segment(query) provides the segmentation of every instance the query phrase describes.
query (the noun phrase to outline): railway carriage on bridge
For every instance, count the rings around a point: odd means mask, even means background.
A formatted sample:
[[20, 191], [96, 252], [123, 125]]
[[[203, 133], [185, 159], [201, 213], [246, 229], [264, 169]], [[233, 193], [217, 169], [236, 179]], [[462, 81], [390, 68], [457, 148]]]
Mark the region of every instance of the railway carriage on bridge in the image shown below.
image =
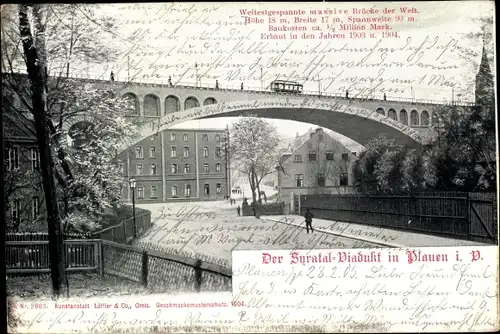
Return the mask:
[[270, 83], [270, 89], [276, 92], [284, 93], [302, 93], [303, 87], [303, 85], [296, 82], [280, 80], [276, 80]]

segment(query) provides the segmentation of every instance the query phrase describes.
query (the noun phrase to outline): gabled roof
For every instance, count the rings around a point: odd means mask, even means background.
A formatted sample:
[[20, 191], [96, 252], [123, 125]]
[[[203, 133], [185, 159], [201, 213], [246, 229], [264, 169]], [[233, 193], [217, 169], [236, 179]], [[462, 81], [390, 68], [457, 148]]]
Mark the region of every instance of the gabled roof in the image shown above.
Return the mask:
[[3, 123], [5, 137], [23, 137], [31, 139], [36, 139], [36, 132], [33, 121], [28, 119], [23, 115], [19, 113], [11, 111], [4, 110], [2, 113], [4, 124]]
[[[287, 159], [293, 155], [298, 151], [306, 144], [307, 144], [310, 139], [311, 141], [311, 132], [309, 132], [299, 137], [303, 137], [299, 144], [294, 147], [293, 147], [291, 152], [287, 152], [281, 156], [282, 157], [278, 160], [280, 165], [284, 163]], [[347, 150], [352, 150], [348, 146], [336, 139], [331, 136], [330, 134], [323, 130], [322, 132], [324, 136], [325, 136], [334, 142], [338, 143], [341, 146]]]

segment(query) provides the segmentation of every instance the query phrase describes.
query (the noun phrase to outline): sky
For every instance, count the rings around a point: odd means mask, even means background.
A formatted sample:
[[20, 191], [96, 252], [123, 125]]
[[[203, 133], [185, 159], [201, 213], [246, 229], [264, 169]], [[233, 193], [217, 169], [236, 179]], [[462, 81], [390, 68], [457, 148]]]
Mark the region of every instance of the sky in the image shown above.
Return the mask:
[[[113, 61], [97, 64], [86, 58], [72, 72], [82, 75], [107, 77], [112, 69], [118, 79], [126, 79], [130, 74], [134, 81], [166, 83], [169, 76], [177, 84], [196, 85], [196, 72], [200, 76], [199, 85], [212, 86], [217, 78], [222, 88], [239, 88], [242, 81], [247, 88], [267, 87], [273, 79], [288, 79], [302, 83], [305, 91], [333, 93], [342, 93], [348, 89], [351, 95], [369, 88], [372, 96], [402, 97], [442, 101], [454, 99], [472, 101], [474, 91], [470, 86], [477, 71], [482, 45], [482, 39], [471, 40], [463, 37], [467, 33], [480, 31], [480, 26], [471, 19], [493, 11], [494, 3], [484, 1], [381, 3], [223, 3], [146, 3], [108, 4], [100, 6], [98, 15], [110, 15], [116, 20], [117, 28], [110, 29], [84, 12], [76, 14], [85, 24], [100, 30], [100, 38], [116, 52]], [[355, 37], [340, 29], [347, 24], [359, 26], [365, 24], [359, 20], [372, 20], [377, 18], [390, 19], [390, 30], [354, 30]], [[310, 125], [291, 121], [269, 120], [283, 136], [291, 137], [306, 132]], [[221, 118], [182, 123], [178, 127], [224, 127], [235, 119]], [[291, 32], [285, 32], [286, 39], [269, 39], [271, 33], [283, 34], [271, 28], [284, 26], [290, 27], [297, 26], [307, 30], [296, 32], [297, 39], [290, 39]], [[460, 56], [459, 47], [473, 50], [478, 55], [468, 60]], [[245, 24], [244, 10], [251, 13], [246, 17], [262, 19], [262, 23]], [[343, 34], [345, 38], [319, 39], [321, 33]], [[252, 15], [251, 10], [269, 11], [260, 16]], [[328, 10], [330, 13], [314, 14], [310, 10]], [[368, 12], [372, 14], [355, 14], [354, 10]], [[282, 11], [295, 11], [295, 15], [288, 15]], [[492, 43], [488, 43], [488, 48], [493, 49]]]

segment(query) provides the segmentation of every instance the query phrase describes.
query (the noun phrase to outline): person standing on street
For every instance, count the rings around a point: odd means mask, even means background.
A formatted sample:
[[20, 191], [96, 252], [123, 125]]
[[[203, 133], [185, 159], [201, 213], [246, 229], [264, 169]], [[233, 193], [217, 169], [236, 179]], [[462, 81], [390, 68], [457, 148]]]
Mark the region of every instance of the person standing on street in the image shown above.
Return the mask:
[[241, 212], [240, 206], [237, 207], [237, 212], [238, 216], [240, 216], [240, 212]]
[[309, 228], [311, 229], [311, 233], [313, 233], [312, 220], [314, 217], [314, 215], [310, 212], [309, 208], [307, 208], [304, 217], [305, 217], [306, 227], [307, 233], [309, 233]]

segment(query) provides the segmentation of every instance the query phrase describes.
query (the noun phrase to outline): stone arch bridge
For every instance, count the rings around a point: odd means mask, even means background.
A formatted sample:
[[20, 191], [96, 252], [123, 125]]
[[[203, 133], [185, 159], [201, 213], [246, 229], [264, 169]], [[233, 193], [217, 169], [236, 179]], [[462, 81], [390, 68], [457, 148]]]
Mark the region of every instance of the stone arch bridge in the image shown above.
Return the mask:
[[[269, 90], [255, 90], [232, 88], [198, 87], [179, 85], [127, 82], [84, 79], [105, 89], [113, 89], [134, 102], [136, 112], [131, 116], [141, 119], [140, 135], [131, 141], [124, 142], [122, 150], [160, 131], [186, 121], [200, 118], [229, 117], [254, 115], [268, 118], [285, 119], [309, 123], [324, 127], [344, 135], [363, 145], [380, 133], [395, 138], [398, 143], [415, 147], [427, 143], [435, 133], [435, 127], [443, 122], [436, 111], [446, 103], [435, 101], [393, 97], [367, 98], [348, 97], [342, 94], [327, 94], [315, 92], [291, 93], [280, 93]], [[473, 103], [455, 103], [461, 107], [471, 107]], [[81, 120], [90, 121], [83, 115]]]

